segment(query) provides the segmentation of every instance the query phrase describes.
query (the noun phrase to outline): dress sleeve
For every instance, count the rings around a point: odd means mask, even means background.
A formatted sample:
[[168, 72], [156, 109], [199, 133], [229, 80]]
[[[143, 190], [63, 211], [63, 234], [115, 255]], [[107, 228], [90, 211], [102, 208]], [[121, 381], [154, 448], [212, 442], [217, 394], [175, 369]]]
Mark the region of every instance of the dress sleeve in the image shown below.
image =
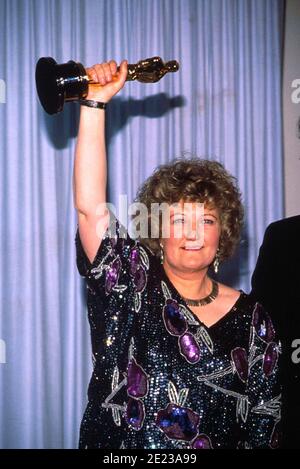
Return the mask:
[[120, 224], [113, 214], [110, 214], [110, 223], [104, 235], [96, 255], [92, 263], [89, 260], [83, 248], [80, 238], [79, 229], [77, 229], [75, 240], [76, 248], [76, 259], [78, 271], [86, 280], [88, 288], [93, 292], [103, 297], [109, 295], [114, 290], [122, 291], [128, 283], [129, 279], [129, 274], [131, 250], [135, 246], [135, 242], [128, 234], [124, 226]]
[[255, 448], [270, 448], [274, 449], [280, 447], [281, 433], [280, 426], [281, 414], [281, 396], [280, 361], [281, 347], [273, 325], [269, 315], [259, 303], [256, 303], [253, 312], [251, 330], [252, 328], [249, 355], [249, 372], [247, 386], [248, 408], [248, 417], [246, 421], [246, 447]]

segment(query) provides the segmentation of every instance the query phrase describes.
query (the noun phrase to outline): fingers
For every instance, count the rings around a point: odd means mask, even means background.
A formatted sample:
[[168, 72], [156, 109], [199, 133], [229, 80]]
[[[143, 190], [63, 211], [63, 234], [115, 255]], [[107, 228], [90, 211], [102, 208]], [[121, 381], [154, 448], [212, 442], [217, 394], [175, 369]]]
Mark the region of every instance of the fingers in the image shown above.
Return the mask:
[[117, 73], [118, 69], [116, 61], [112, 60], [109, 62], [110, 68], [112, 75], [115, 75]]
[[104, 63], [100, 64], [96, 64], [91, 67], [91, 68], [87, 69], [88, 74], [94, 82], [103, 85], [103, 86], [112, 81], [112, 74], [109, 63]]
[[[92, 67], [86, 69], [88, 76], [96, 83], [98, 83], [103, 86], [115, 80], [118, 70], [117, 64], [113, 59], [111, 61], [93, 65]], [[127, 62], [123, 61], [121, 65], [121, 70], [122, 68], [121, 74], [122, 80], [125, 73], [125, 67], [126, 69], [126, 77], [127, 75]]]
[[123, 85], [125, 82], [127, 77], [128, 67], [127, 60], [123, 60], [121, 63], [119, 73], [119, 78]]

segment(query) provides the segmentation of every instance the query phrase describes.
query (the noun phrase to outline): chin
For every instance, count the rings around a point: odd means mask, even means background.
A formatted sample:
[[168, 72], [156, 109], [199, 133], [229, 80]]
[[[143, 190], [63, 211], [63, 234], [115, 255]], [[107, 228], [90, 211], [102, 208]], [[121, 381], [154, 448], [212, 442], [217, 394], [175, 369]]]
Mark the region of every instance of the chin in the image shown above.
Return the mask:
[[191, 263], [186, 263], [181, 265], [181, 269], [187, 271], [198, 271], [202, 270], [207, 267], [203, 265], [195, 262], [189, 262]]

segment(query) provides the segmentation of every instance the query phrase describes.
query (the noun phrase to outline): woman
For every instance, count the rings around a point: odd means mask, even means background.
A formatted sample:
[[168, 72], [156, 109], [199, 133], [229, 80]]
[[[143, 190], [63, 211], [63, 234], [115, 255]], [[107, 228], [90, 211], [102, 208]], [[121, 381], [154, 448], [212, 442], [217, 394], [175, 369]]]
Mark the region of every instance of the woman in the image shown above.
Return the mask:
[[[159, 216], [159, 237], [155, 239], [145, 236], [138, 240], [120, 236], [120, 224], [104, 212], [99, 216], [99, 207], [105, 204], [106, 180], [106, 162], [104, 128], [105, 112], [97, 102], [106, 103], [123, 87], [128, 67], [124, 60], [118, 73], [116, 63], [112, 61], [87, 69], [96, 85], [90, 86], [88, 101], [82, 103], [75, 163], [75, 204], [78, 212], [77, 259], [79, 271], [87, 280], [89, 317], [92, 337], [94, 368], [88, 392], [89, 402], [82, 421], [80, 439], [80, 448], [192, 448], [197, 449], [255, 447], [276, 447], [278, 443], [278, 425], [280, 418], [280, 392], [277, 366], [279, 347], [270, 318], [259, 304], [252, 303], [246, 294], [214, 281], [208, 275], [209, 266], [217, 268], [219, 262], [231, 255], [239, 238], [243, 212], [239, 192], [232, 178], [219, 163], [202, 160], [179, 160], [157, 169], [138, 192], [138, 200], [150, 208], [151, 204], [165, 202], [170, 206], [167, 221], [169, 233]], [[116, 233], [111, 237], [108, 227]], [[189, 203], [189, 210], [185, 210], [185, 203]]]

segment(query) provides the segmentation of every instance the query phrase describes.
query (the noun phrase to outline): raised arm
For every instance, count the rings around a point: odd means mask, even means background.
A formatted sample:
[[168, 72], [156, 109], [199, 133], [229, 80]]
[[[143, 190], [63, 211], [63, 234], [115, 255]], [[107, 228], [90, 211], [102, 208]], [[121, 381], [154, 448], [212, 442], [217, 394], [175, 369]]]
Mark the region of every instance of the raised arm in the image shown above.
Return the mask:
[[[97, 252], [108, 223], [108, 216], [105, 212], [99, 213], [99, 207], [104, 207], [106, 200], [107, 169], [105, 139], [105, 110], [81, 106], [79, 129], [75, 153], [74, 176], [74, 202], [78, 215], [79, 236], [88, 259], [92, 262]], [[127, 61], [122, 61], [119, 72], [117, 72], [117, 62], [111, 61], [107, 63], [98, 64], [86, 70], [88, 74], [96, 84], [90, 85], [87, 99], [107, 103], [124, 85], [127, 75]]]

